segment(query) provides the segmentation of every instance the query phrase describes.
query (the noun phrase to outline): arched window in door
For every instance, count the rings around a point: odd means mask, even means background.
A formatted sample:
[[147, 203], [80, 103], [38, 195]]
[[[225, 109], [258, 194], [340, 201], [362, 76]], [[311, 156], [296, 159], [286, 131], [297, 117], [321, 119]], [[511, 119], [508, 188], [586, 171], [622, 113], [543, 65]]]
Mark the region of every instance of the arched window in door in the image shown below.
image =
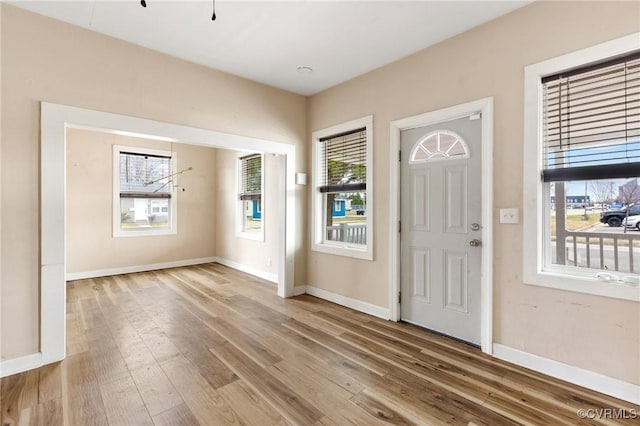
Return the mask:
[[469, 152], [468, 145], [460, 136], [453, 132], [444, 130], [438, 130], [428, 134], [428, 135], [416, 143], [411, 152], [409, 159], [409, 164], [424, 163], [430, 161], [437, 161], [453, 159], [469, 158]]

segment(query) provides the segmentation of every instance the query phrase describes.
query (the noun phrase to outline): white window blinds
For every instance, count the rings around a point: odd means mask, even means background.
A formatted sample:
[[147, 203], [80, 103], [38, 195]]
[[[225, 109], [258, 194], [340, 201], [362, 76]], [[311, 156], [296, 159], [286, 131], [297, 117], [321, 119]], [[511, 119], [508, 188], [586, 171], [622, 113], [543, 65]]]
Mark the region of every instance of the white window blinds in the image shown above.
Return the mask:
[[362, 128], [354, 131], [319, 139], [320, 166], [319, 187], [320, 192], [343, 192], [362, 191], [366, 190], [366, 180], [367, 176], [366, 159], [367, 155], [366, 148], [366, 129]]
[[547, 182], [595, 179], [610, 179], [640, 176], [640, 51], [627, 56], [553, 75], [543, 78], [543, 180]]
[[120, 198], [171, 198], [171, 190], [168, 177], [171, 173], [171, 157], [127, 152], [120, 152], [119, 160], [120, 162]]
[[260, 200], [262, 192], [262, 155], [258, 154], [252, 154], [240, 158], [241, 168], [240, 192], [239, 196], [240, 200]]

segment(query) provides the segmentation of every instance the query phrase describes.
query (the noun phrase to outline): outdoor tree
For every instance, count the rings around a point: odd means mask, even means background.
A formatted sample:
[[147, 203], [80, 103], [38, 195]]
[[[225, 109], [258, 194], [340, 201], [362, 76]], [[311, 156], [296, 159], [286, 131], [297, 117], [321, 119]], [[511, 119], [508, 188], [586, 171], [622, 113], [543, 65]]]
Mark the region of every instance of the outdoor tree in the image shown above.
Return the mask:
[[327, 165], [327, 184], [344, 184], [364, 182], [366, 181], [366, 166], [348, 162], [338, 161], [330, 159]]
[[604, 211], [604, 207], [607, 202], [611, 201], [614, 197], [614, 189], [615, 185], [613, 180], [597, 180], [595, 181], [591, 181], [590, 184], [591, 193], [593, 197], [595, 203], [601, 204], [601, 210]]
[[[626, 207], [625, 220], [625, 224], [629, 214], [629, 205], [640, 201], [640, 186], [637, 179], [633, 179], [622, 185], [619, 188], [619, 201], [623, 203]], [[627, 230], [625, 225], [623, 233], [624, 232], [625, 234]]]
[[360, 193], [356, 193], [352, 195], [348, 198], [351, 200], [351, 204], [357, 206], [362, 206], [364, 205], [364, 201]]

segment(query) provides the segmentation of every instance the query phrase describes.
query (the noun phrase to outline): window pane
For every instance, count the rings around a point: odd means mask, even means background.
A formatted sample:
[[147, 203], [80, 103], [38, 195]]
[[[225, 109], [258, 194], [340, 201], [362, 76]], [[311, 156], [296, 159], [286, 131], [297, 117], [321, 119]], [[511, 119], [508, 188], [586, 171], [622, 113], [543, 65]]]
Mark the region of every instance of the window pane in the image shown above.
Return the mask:
[[120, 199], [120, 208], [121, 216], [120, 221], [122, 230], [125, 231], [152, 229], [170, 229], [170, 224], [169, 205], [171, 199], [165, 198], [161, 199], [124, 197]]
[[366, 203], [366, 192], [348, 192], [346, 193], [324, 193], [324, 200], [325, 211], [324, 216], [324, 229], [325, 241], [345, 242], [352, 244], [366, 245], [367, 240], [366, 229], [367, 208]]
[[372, 137], [373, 117], [368, 116], [312, 133], [313, 182], [312, 213], [313, 224], [312, 229], [312, 250], [337, 255], [369, 260], [373, 260], [373, 234], [370, 230], [374, 212], [369, 209], [368, 202], [372, 200], [373, 189], [372, 156]]
[[365, 129], [359, 129], [349, 133], [329, 138], [323, 139], [320, 143], [320, 167], [321, 167], [319, 179], [321, 186], [343, 185], [361, 183], [366, 183], [366, 134]]
[[171, 192], [168, 176], [171, 174], [170, 165], [171, 157], [144, 155], [145, 154], [128, 153], [120, 152], [120, 191], [127, 193], [152, 193], [167, 194]]
[[625, 57], [612, 59], [595, 66], [591, 65], [548, 76], [542, 79], [543, 93], [543, 113], [542, 118], [543, 140], [543, 169], [545, 181], [561, 181], [591, 179], [615, 179], [629, 176], [629, 170], [637, 170], [640, 165], [640, 126], [638, 81], [640, 77], [640, 60], [636, 52]]
[[253, 155], [251, 156], [240, 158], [241, 164], [241, 184], [240, 186], [242, 194], [257, 194], [261, 193], [262, 179], [262, 155]]
[[550, 258], [552, 264], [604, 270], [612, 272], [635, 273], [640, 272], [640, 203], [640, 180], [637, 178], [627, 179], [593, 180], [570, 182], [558, 182], [547, 184], [550, 192], [550, 217], [548, 235]]
[[468, 157], [469, 153], [466, 143], [457, 135], [448, 131], [435, 131], [417, 143], [413, 148], [410, 155], [410, 163], [423, 163], [432, 160], [454, 159], [457, 157]]
[[263, 155], [259, 154], [251, 154], [238, 158], [239, 176], [239, 194], [238, 194], [240, 206], [240, 228], [242, 232], [253, 233], [258, 234], [262, 229], [262, 183]]
[[261, 200], [255, 199], [257, 200], [245, 200], [241, 201], [243, 208], [243, 232], [260, 232], [262, 225], [262, 217]]

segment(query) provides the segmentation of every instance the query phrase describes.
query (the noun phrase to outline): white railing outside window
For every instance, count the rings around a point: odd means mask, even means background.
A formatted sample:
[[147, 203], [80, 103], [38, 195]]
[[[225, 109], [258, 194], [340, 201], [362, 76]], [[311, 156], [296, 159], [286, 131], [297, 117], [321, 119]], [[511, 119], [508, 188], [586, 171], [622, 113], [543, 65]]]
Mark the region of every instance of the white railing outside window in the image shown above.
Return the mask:
[[343, 223], [338, 225], [328, 226], [326, 228], [327, 234], [326, 239], [329, 241], [334, 241], [355, 244], [366, 244], [366, 231], [367, 227], [366, 224], [355, 224]]

